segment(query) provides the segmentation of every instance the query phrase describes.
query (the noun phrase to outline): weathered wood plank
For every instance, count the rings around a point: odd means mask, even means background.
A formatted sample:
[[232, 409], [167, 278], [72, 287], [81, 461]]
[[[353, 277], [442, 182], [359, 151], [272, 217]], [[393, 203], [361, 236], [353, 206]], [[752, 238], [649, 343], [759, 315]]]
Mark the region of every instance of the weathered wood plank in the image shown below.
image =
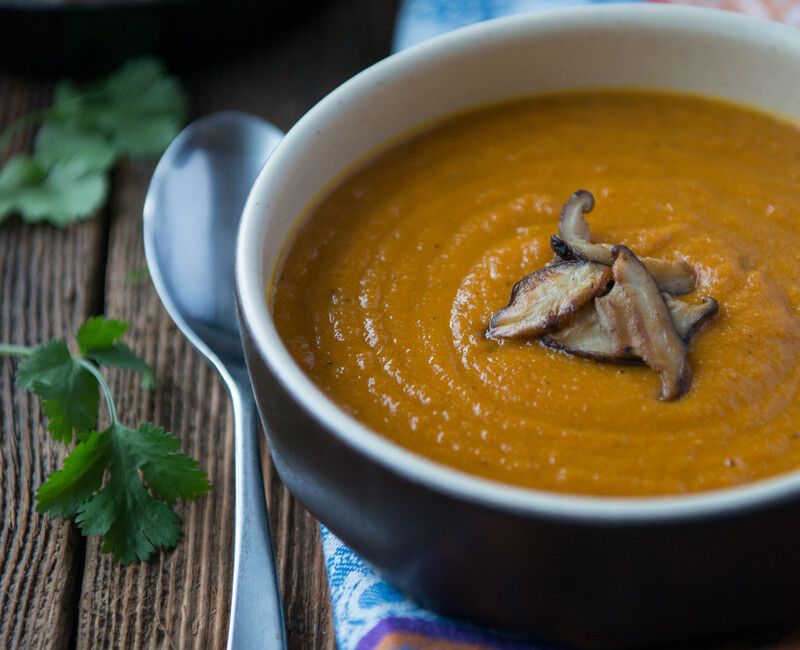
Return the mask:
[[141, 227], [141, 208], [153, 165], [141, 163], [127, 163], [117, 172], [112, 210], [106, 290], [106, 314], [130, 321], [128, 340], [155, 368], [161, 385], [154, 391], [140, 390], [137, 378], [130, 373], [110, 373], [120, 419], [133, 426], [150, 419], [180, 436], [184, 451], [198, 458], [214, 484], [214, 492], [194, 503], [179, 505], [178, 510], [184, 522], [184, 537], [175, 551], [163, 553], [148, 563], [122, 567], [100, 552], [98, 540], [89, 541], [81, 596], [77, 646], [83, 648], [118, 647], [144, 647], [207, 648], [224, 646], [230, 596], [232, 546], [233, 478], [232, 420], [226, 393], [214, 372], [179, 333], [162, 307], [149, 279], [131, 279], [145, 265]]
[[[184, 538], [175, 551], [164, 553], [147, 564], [122, 567], [100, 552], [98, 540], [88, 542], [81, 600], [77, 643], [79, 648], [118, 647], [143, 647], [208, 648], [225, 646], [230, 597], [233, 527], [233, 470], [232, 421], [227, 396], [217, 376], [183, 338], [163, 310], [149, 280], [131, 281], [130, 276], [144, 266], [140, 212], [144, 193], [151, 171], [151, 165], [125, 164], [118, 174], [119, 189], [112, 204], [106, 314], [130, 321], [129, 339], [140, 353], [155, 366], [161, 386], [150, 394], [138, 389], [138, 378], [128, 373], [109, 373], [121, 418], [132, 426], [148, 418], [176, 433], [183, 441], [183, 450], [199, 459], [215, 485], [212, 493], [197, 502], [178, 506], [184, 522]], [[330, 612], [317, 524], [289, 495], [267, 463], [267, 491], [291, 648], [333, 647]]]
[[[148, 564], [121, 568], [100, 553], [97, 542], [88, 543], [78, 625], [77, 648], [125, 647], [223, 648], [226, 637], [231, 581], [233, 508], [232, 424], [227, 397], [217, 377], [180, 336], [161, 307], [149, 281], [132, 284], [125, 277], [144, 266], [141, 238], [141, 207], [151, 167], [128, 164], [117, 175], [110, 230], [106, 293], [106, 313], [132, 322], [128, 341], [156, 367], [161, 384], [157, 391], [142, 394], [134, 377], [121, 373], [113, 374], [113, 389], [122, 402], [117, 406], [122, 418], [133, 424], [147, 417], [173, 431], [182, 439], [184, 450], [196, 456], [214, 480], [214, 492], [196, 503], [180, 506], [186, 534], [178, 548]], [[287, 34], [266, 35], [275, 42], [258, 53], [194, 72], [187, 80], [196, 114], [234, 108], [261, 115], [285, 129], [330, 89], [387, 52], [395, 4], [356, 0], [332, 4]], [[317, 523], [291, 498], [266, 460], [265, 478], [290, 648], [335, 648]]]
[[[0, 471], [2, 530], [0, 537], [0, 648], [67, 648], [74, 627], [76, 588], [79, 584], [84, 551], [84, 542], [71, 523], [36, 514], [34, 494], [49, 472], [61, 466], [65, 453], [64, 447], [50, 442], [38, 400], [14, 387], [15, 362], [3, 357], [0, 361]], [[26, 226], [15, 218], [0, 227], [0, 341], [34, 345], [51, 338], [69, 336], [87, 316], [98, 311], [101, 305], [105, 230], [102, 217], [61, 231], [47, 226]], [[0, 76], [0, 130], [17, 117], [49, 102], [50, 86], [4, 75]], [[22, 150], [30, 143], [31, 129], [15, 138], [10, 150]]]
[[[77, 616], [77, 646], [81, 648], [131, 647], [202, 648], [224, 647], [230, 596], [233, 503], [232, 424], [227, 398], [216, 376], [180, 336], [160, 306], [149, 281], [128, 277], [144, 267], [140, 226], [141, 204], [152, 166], [129, 163], [116, 175], [107, 277], [104, 281], [106, 226], [101, 219], [63, 231], [14, 223], [0, 227], [0, 340], [32, 344], [51, 337], [68, 335], [87, 315], [102, 311], [131, 321], [130, 343], [156, 367], [162, 384], [156, 392], [141, 392], [134, 376], [112, 372], [112, 382], [122, 418], [133, 424], [147, 417], [179, 434], [185, 451], [197, 456], [214, 481], [214, 493], [196, 503], [180, 506], [186, 536], [176, 551], [162, 554], [150, 563], [122, 569], [100, 553], [96, 540], [89, 543], [79, 603], [84, 542], [71, 525], [34, 514], [33, 494], [45, 476], [62, 462], [64, 450], [48, 442], [37, 401], [13, 388], [14, 363], [0, 358], [0, 482], [3, 524], [0, 534], [0, 648], [59, 648], [72, 646]], [[286, 34], [264, 36], [275, 41], [260, 53], [193, 73], [190, 82], [197, 114], [233, 107], [262, 115], [286, 129], [324, 93], [386, 52], [396, 3], [342, 0]], [[335, 648], [317, 523], [285, 491], [262, 449], [267, 493], [291, 648]], [[0, 75], [0, 126], [48, 100], [50, 87]], [[799, 648], [798, 632], [783, 637], [732, 643], [729, 647]], [[16, 137], [13, 148], [25, 147], [30, 132]]]

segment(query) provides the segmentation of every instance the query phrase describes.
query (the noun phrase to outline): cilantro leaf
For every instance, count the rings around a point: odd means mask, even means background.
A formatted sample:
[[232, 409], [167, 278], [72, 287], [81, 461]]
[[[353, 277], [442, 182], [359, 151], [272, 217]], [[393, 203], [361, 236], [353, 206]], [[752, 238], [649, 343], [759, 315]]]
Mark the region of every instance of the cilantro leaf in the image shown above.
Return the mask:
[[44, 169], [32, 157], [19, 155], [11, 158], [0, 172], [0, 223], [15, 210], [18, 194], [29, 188], [35, 188], [43, 183], [45, 176]]
[[47, 427], [54, 439], [70, 444], [74, 433], [79, 435], [90, 430], [96, 426], [98, 414], [98, 387], [96, 379], [78, 363], [74, 363], [60, 381], [52, 385], [38, 382], [33, 383], [31, 391], [43, 398], [42, 408], [48, 419]]
[[140, 372], [142, 374], [141, 383], [142, 388], [153, 389], [157, 386], [154, 370], [128, 346], [120, 341], [107, 348], [94, 348], [87, 350], [85, 356], [92, 359], [101, 366], [113, 367]]
[[40, 129], [35, 140], [35, 158], [45, 169], [61, 163], [68, 162], [80, 159], [88, 171], [105, 171], [111, 167], [115, 161], [116, 154], [115, 150], [102, 134], [80, 131], [66, 125], [45, 123]]
[[[158, 547], [174, 548], [182, 535], [180, 517], [164, 502], [153, 500], [140, 483], [127, 483], [120, 478], [113, 479], [92, 499], [82, 505], [76, 517], [76, 522], [84, 535], [103, 535], [102, 551], [110, 553], [123, 564], [129, 564], [137, 560], [146, 561]], [[112, 477], [120, 477], [119, 465], [112, 464]]]
[[95, 316], [87, 320], [77, 331], [76, 338], [81, 354], [86, 355], [89, 350], [96, 348], [106, 348], [111, 346], [120, 338], [124, 335], [128, 328], [127, 322], [112, 319], [108, 319], [102, 316]]
[[38, 489], [36, 495], [37, 504], [36, 508], [37, 512], [48, 512], [64, 517], [75, 516], [79, 506], [89, 499], [101, 486], [108, 459], [108, 445], [111, 438], [107, 431], [100, 433], [92, 431], [86, 440], [78, 444], [65, 460], [63, 468], [50, 474], [45, 482]]
[[81, 159], [87, 170], [106, 171], [113, 165], [116, 159], [116, 152], [109, 142], [101, 134], [79, 131], [69, 126], [61, 124], [44, 124], [37, 135], [34, 146], [36, 160], [45, 168], [51, 167], [58, 163]]
[[12, 212], [18, 212], [26, 222], [48, 221], [57, 226], [64, 226], [74, 221], [91, 217], [104, 201], [108, 191], [108, 180], [103, 172], [93, 169], [81, 159], [59, 161], [47, 167], [32, 156], [18, 155], [8, 161], [0, 173], [0, 222]]
[[67, 443], [71, 442], [74, 433], [80, 434], [95, 427], [98, 418], [99, 398], [97, 380], [71, 355], [64, 341], [54, 340], [36, 347], [32, 354], [20, 363], [17, 373], [17, 383], [21, 388], [26, 389], [43, 398], [43, 409], [48, 418], [47, 427], [55, 439]]
[[35, 348], [31, 355], [21, 361], [17, 369], [16, 382], [19, 387], [25, 389], [30, 389], [34, 382], [52, 383], [59, 380], [63, 373], [71, 368], [73, 359], [65, 342], [58, 340], [52, 340]]
[[184, 121], [186, 101], [179, 82], [166, 74], [163, 64], [157, 58], [132, 59], [107, 78], [81, 88], [65, 80], [57, 85], [52, 106], [24, 115], [0, 135], [0, 152], [7, 142], [9, 135], [34, 120], [42, 120], [42, 126], [35, 140], [33, 155], [16, 155], [0, 171], [0, 223], [11, 214], [17, 213], [28, 222], [49, 222], [57, 226], [65, 226], [75, 221], [91, 217], [104, 202], [108, 193], [108, 172], [118, 158], [125, 155], [148, 156], [160, 154], [177, 134]]
[[[120, 340], [127, 329], [127, 323], [95, 316], [80, 327], [76, 335], [80, 355], [73, 355], [64, 341], [52, 340], [33, 349], [14, 345], [0, 345], [0, 354], [26, 356], [17, 369], [17, 385], [43, 397], [43, 409], [54, 437], [69, 443], [77, 432], [78, 443], [65, 460], [62, 469], [52, 473], [36, 492], [37, 511], [74, 518], [84, 535], [102, 535], [102, 549], [126, 564], [138, 560], [147, 560], [156, 549], [174, 547], [182, 537], [181, 520], [171, 505], [178, 499], [194, 499], [210, 490], [210, 482], [196, 460], [181, 452], [178, 438], [152, 423], [144, 423], [135, 430], [120, 424], [109, 384], [89, 359], [102, 364], [139, 370], [144, 374], [143, 383], [155, 383], [150, 367]], [[107, 402], [110, 426], [102, 431], [96, 431], [100, 387]]]
[[127, 273], [125, 277], [125, 281], [132, 284], [137, 283], [150, 278], [149, 269], [145, 266], [131, 271]]
[[[146, 560], [157, 547], [175, 547], [181, 536], [180, 519], [168, 504], [158, 498], [170, 501], [177, 497], [195, 498], [211, 489], [205, 474], [194, 460], [180, 452], [177, 438], [154, 425], [144, 424], [136, 431], [115, 423], [97, 436], [108, 437], [106, 457], [109, 470], [108, 483], [78, 507], [76, 521], [85, 535], [103, 535], [103, 551], [113, 553], [116, 558], [125, 564], [138, 560]], [[79, 475], [78, 470], [72, 467], [72, 476]], [[42, 507], [48, 509], [54, 505], [52, 501]], [[147, 487], [158, 496], [153, 496]]]
[[180, 442], [177, 437], [161, 428], [149, 423], [144, 423], [137, 430], [138, 435], [126, 437], [126, 444], [130, 455], [138, 459], [144, 480], [155, 494], [162, 499], [171, 503], [179, 498], [192, 499], [207, 492], [211, 487], [206, 474], [200, 470], [196, 460], [180, 452]]
[[152, 389], [156, 386], [155, 374], [150, 366], [143, 360], [129, 347], [118, 340], [128, 329], [127, 323], [98, 316], [88, 320], [77, 332], [77, 340], [80, 351], [86, 358], [92, 359], [97, 363], [104, 366], [132, 370], [142, 373], [141, 384], [143, 388]]
[[152, 58], [137, 58], [129, 61], [107, 79], [81, 89], [68, 82], [63, 82], [57, 86], [49, 119], [78, 131], [102, 134], [118, 155], [158, 155], [164, 150], [179, 131], [185, 116], [185, 98], [178, 81], [166, 75], [162, 62]]

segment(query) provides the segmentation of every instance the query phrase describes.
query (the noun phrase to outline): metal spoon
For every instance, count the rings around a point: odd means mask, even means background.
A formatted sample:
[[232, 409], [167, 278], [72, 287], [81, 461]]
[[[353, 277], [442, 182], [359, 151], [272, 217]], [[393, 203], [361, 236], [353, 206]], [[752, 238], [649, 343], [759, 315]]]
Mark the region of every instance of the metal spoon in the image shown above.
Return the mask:
[[205, 116], [186, 127], [169, 146], [155, 169], [144, 204], [144, 246], [151, 277], [164, 306], [184, 335], [216, 368], [230, 391], [235, 423], [235, 529], [233, 587], [227, 648], [239, 650], [285, 648], [283, 615], [270, 537], [268, 514], [263, 491], [255, 405], [241, 344], [235, 303], [234, 264], [236, 233], [243, 205], [260, 168], [284, 134], [272, 125], [245, 113], [225, 112]]

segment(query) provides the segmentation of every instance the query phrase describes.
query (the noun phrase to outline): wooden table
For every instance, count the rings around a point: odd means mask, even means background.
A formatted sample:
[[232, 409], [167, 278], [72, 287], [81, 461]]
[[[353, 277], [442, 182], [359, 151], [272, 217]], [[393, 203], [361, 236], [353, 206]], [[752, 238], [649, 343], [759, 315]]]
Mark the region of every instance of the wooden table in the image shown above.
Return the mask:
[[[141, 391], [131, 373], [110, 373], [122, 420], [135, 424], [148, 418], [180, 436], [185, 451], [198, 458], [215, 486], [210, 495], [178, 509], [184, 523], [184, 537], [175, 551], [157, 554], [150, 563], [121, 567], [100, 551], [97, 538], [84, 539], [71, 523], [35, 514], [33, 494], [49, 472], [62, 463], [64, 449], [49, 442], [38, 401], [13, 386], [14, 361], [0, 359], [0, 401], [2, 520], [0, 539], [0, 648], [219, 648], [225, 645], [229, 611], [233, 540], [233, 428], [228, 398], [217, 376], [180, 335], [162, 307], [149, 280], [143, 276], [142, 205], [153, 163], [123, 163], [113, 175], [110, 201], [96, 218], [65, 230], [24, 225], [14, 218], [0, 228], [0, 340], [32, 345], [54, 337], [68, 336], [90, 315], [103, 313], [132, 323], [126, 340], [156, 368], [161, 386], [154, 392]], [[396, 3], [370, 0], [333, 1], [281, 33], [270, 33], [261, 49], [184, 75], [194, 117], [221, 109], [240, 109], [263, 116], [285, 130], [329, 90], [389, 52]], [[331, 648], [335, 646], [317, 523], [287, 492], [267, 461], [265, 476], [290, 648]], [[0, 71], [0, 128], [30, 110], [49, 102], [52, 83]], [[21, 134], [13, 144], [14, 151], [27, 147], [31, 132]]]
[[[161, 384], [155, 392], [141, 391], [133, 374], [110, 372], [122, 420], [134, 423], [149, 419], [178, 434], [186, 451], [199, 459], [215, 484], [211, 495], [178, 508], [184, 523], [184, 538], [175, 551], [159, 553], [150, 563], [121, 567], [100, 551], [97, 538], [85, 540], [71, 523], [35, 514], [33, 496], [46, 475], [63, 461], [64, 449], [49, 442], [38, 400], [13, 387], [14, 362], [0, 357], [0, 483], [3, 527], [0, 536], [0, 648], [220, 648], [225, 646], [229, 610], [233, 539], [233, 449], [231, 412], [225, 392], [217, 376], [177, 332], [144, 273], [141, 222], [142, 204], [153, 163], [123, 163], [114, 174], [110, 202], [94, 219], [66, 230], [23, 225], [15, 219], [0, 227], [0, 340], [30, 345], [70, 334], [90, 315], [102, 313], [131, 322], [127, 341], [155, 367]], [[269, 36], [270, 44], [252, 53], [183, 75], [195, 116], [222, 109], [239, 109], [259, 114], [286, 130], [314, 103], [341, 82], [388, 53], [397, 2], [381, 0], [335, 0], [284, 33]], [[304, 650], [335, 647], [317, 522], [291, 497], [273, 471], [265, 454], [265, 481], [290, 647]], [[29, 111], [49, 102], [52, 83], [0, 71], [0, 128]], [[800, 648], [800, 633], [745, 640], [725, 647]], [[30, 144], [31, 132], [16, 137], [11, 150], [22, 150]]]

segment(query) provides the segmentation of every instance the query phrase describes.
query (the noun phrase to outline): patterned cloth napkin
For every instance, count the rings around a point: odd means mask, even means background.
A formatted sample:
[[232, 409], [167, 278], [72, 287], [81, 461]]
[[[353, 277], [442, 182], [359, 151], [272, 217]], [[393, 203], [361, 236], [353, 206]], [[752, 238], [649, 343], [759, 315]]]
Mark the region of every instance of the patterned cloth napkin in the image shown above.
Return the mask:
[[[326, 528], [322, 527], [323, 547], [333, 605], [334, 626], [339, 650], [545, 650], [552, 647], [477, 628], [447, 619], [420, 608], [405, 598], [384, 581], [359, 557]], [[403, 0], [398, 15], [393, 46], [397, 51], [447, 31], [486, 19], [558, 6], [607, 3], [612, 0]], [[684, 3], [739, 11], [800, 26], [800, 0], [684, 0]]]

